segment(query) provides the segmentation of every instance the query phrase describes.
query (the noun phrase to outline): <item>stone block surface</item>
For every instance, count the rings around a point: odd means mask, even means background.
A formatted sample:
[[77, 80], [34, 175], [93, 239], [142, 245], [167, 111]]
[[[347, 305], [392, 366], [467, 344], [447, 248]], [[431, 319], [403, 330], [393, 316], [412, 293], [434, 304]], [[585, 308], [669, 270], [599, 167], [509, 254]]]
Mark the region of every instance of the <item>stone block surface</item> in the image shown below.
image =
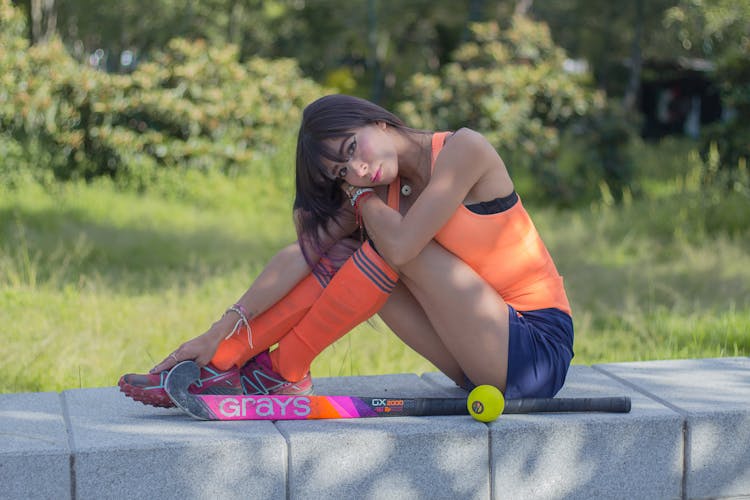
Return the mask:
[[[62, 393], [0, 394], [0, 500], [26, 498], [82, 499], [305, 498], [630, 498], [750, 498], [750, 357], [620, 363], [572, 367], [559, 397], [631, 396], [633, 410], [628, 414], [593, 413], [505, 415], [486, 425], [467, 416], [399, 417], [343, 420], [199, 422], [174, 409], [153, 408], [129, 400], [114, 387], [70, 390]], [[376, 397], [466, 397], [466, 393], [445, 376], [436, 372], [422, 375], [406, 374], [365, 377], [336, 377], [315, 379], [316, 393]]]
[[[490, 472], [492, 476], [492, 498], [592, 498], [653, 499], [680, 498], [681, 492], [683, 457], [683, 419], [674, 411], [601, 373], [585, 366], [572, 366], [559, 397], [631, 396], [633, 408], [629, 414], [588, 413], [504, 415], [490, 424]], [[443, 385], [447, 390], [458, 391], [452, 381], [439, 374], [428, 374], [431, 382]]]
[[177, 409], [152, 408], [128, 399], [115, 388], [65, 390], [63, 396], [70, 418], [71, 442], [75, 475], [75, 495], [77, 499], [128, 499], [257, 498], [286, 499], [287, 445], [271, 422], [207, 422], [194, 420]]
[[[297, 499], [338, 498], [389, 499], [453, 498], [484, 499], [490, 496], [488, 465], [488, 427], [466, 416], [416, 417], [399, 417], [317, 421], [285, 421], [276, 424], [289, 443], [289, 497]], [[316, 381], [316, 393], [367, 396], [437, 397], [445, 395], [442, 390], [427, 383], [415, 375], [390, 375], [374, 377], [342, 377]]]
[[59, 395], [55, 393], [19, 393], [17, 394], [0, 394], [0, 499], [38, 498], [43, 499], [65, 499], [71, 497], [70, 470], [70, 452], [68, 444], [68, 436]]
[[686, 422], [685, 445], [685, 498], [750, 497], [750, 357], [727, 358], [638, 362], [597, 365], [596, 368], [619, 379], [669, 406], [684, 416]]

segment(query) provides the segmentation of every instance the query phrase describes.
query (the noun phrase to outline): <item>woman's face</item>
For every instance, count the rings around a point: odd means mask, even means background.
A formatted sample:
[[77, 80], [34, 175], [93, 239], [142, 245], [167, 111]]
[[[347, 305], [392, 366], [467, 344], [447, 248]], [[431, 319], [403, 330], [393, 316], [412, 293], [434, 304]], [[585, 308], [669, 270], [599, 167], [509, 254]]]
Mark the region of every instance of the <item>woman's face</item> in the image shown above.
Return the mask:
[[328, 160], [323, 160], [330, 179], [341, 179], [353, 186], [362, 187], [390, 184], [398, 174], [398, 168], [397, 153], [390, 135], [386, 133], [386, 123], [379, 122], [375, 124], [353, 129], [351, 137], [332, 139], [328, 145], [345, 158], [349, 160], [345, 162], [335, 162]]

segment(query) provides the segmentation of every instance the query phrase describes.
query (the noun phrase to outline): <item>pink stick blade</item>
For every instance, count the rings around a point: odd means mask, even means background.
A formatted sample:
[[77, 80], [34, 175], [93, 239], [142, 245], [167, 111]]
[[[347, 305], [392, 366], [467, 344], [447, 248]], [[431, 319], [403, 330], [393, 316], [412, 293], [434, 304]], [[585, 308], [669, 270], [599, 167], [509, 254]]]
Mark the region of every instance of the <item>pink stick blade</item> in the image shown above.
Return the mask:
[[220, 420], [302, 420], [314, 418], [312, 402], [310, 396], [286, 396], [282, 395], [266, 396], [233, 396], [203, 395], [199, 397]]

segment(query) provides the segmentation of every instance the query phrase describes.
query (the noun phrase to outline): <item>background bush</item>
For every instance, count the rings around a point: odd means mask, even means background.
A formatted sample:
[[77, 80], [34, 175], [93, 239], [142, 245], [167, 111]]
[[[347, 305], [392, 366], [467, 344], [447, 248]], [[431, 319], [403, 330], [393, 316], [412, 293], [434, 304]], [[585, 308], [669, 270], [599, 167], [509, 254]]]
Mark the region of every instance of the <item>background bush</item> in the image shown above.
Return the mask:
[[[601, 181], [614, 184], [619, 192], [630, 179], [630, 164], [619, 150], [627, 145], [633, 127], [613, 111], [607, 110], [605, 96], [594, 89], [589, 73], [573, 73], [565, 70], [566, 53], [554, 44], [546, 25], [516, 15], [505, 29], [495, 22], [472, 24], [469, 40], [459, 46], [451, 63], [444, 65], [439, 75], [415, 74], [409, 82], [406, 100], [398, 108], [408, 121], [422, 128], [453, 130], [465, 125], [483, 132], [506, 160], [527, 198], [545, 198], [565, 205], [590, 199]], [[578, 132], [570, 134], [565, 142], [569, 151], [578, 151], [580, 155], [562, 157], [561, 132], [575, 124]]]
[[234, 169], [246, 167], [254, 156], [271, 152], [295, 132], [303, 106], [326, 91], [311, 80], [303, 77], [296, 63], [291, 59], [268, 60], [255, 57], [240, 64], [236, 47], [231, 45], [213, 47], [200, 40], [175, 39], [132, 73], [125, 75], [108, 74], [76, 62], [57, 38], [41, 45], [27, 46], [23, 18], [6, 1], [1, 10], [2, 45], [8, 48], [0, 53], [0, 125], [0, 150], [5, 153], [3, 170], [17, 175], [24, 170], [33, 170], [38, 176], [51, 171], [56, 179], [90, 179], [101, 176], [109, 176], [137, 188], [145, 187], [160, 169], [177, 167], [227, 173]]

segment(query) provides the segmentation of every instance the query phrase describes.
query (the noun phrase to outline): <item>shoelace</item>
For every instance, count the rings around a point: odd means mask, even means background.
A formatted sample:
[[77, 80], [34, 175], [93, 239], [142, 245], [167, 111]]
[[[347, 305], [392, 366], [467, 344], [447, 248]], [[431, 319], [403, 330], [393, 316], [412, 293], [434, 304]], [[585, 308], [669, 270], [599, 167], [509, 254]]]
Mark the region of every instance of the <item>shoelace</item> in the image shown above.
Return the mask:
[[[254, 369], [251, 376], [255, 379], [254, 383], [249, 376], [242, 374], [241, 381], [246, 394], [252, 394], [246, 389], [245, 382], [253, 388], [255, 393], [259, 393], [267, 396], [273, 390], [279, 387], [283, 387], [289, 381], [279, 379], [269, 375], [261, 369]], [[268, 387], [263, 383], [262, 379], [264, 379], [275, 383], [275, 385]]]

